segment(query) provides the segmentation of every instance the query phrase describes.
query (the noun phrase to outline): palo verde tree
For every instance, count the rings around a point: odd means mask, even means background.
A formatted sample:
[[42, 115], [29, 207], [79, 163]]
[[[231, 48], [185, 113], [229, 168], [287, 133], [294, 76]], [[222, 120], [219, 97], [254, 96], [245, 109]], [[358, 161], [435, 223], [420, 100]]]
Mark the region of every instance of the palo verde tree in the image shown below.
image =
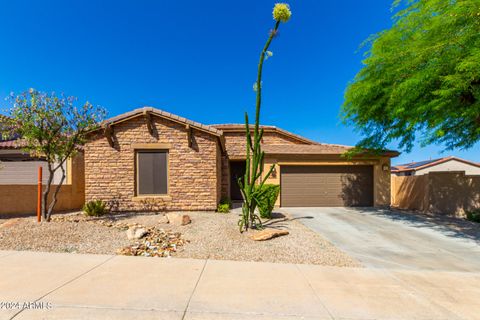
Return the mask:
[[262, 195], [262, 187], [273, 171], [274, 165], [263, 175], [264, 171], [264, 153], [261, 149], [261, 142], [263, 134], [263, 129], [260, 129], [260, 119], [262, 84], [262, 78], [263, 64], [266, 58], [272, 56], [272, 52], [268, 50], [273, 39], [277, 34], [280, 23], [289, 21], [291, 14], [288, 4], [279, 3], [274, 6], [273, 13], [273, 17], [275, 21], [275, 26], [270, 32], [268, 39], [260, 55], [257, 78], [254, 87], [256, 94], [256, 103], [255, 124], [253, 130], [253, 138], [249, 122], [248, 113], [245, 113], [246, 147], [246, 172], [244, 178], [238, 180], [241, 192], [243, 196], [242, 215], [238, 223], [240, 231], [245, 231], [252, 227], [261, 228], [262, 224], [260, 219], [255, 212], [259, 199]]
[[[75, 155], [78, 151], [79, 147], [85, 143], [87, 132], [105, 118], [106, 112], [103, 108], [94, 106], [88, 102], [80, 106], [75, 105], [77, 98], [45, 93], [31, 89], [15, 97], [12, 95], [13, 105], [6, 119], [7, 129], [3, 133], [8, 136], [19, 136], [19, 142], [24, 149], [31, 154], [46, 159], [48, 172], [47, 183], [42, 195], [42, 205], [41, 209], [42, 221], [49, 221], [54, 208], [57, 202], [57, 196], [66, 177], [65, 165], [67, 160]], [[55, 174], [60, 170], [61, 174], [60, 180], [57, 184], [50, 200], [49, 195], [52, 190], [52, 185]]]
[[369, 148], [381, 149], [393, 141], [398, 141], [400, 148], [409, 151], [417, 140], [423, 145], [435, 143], [443, 145], [447, 149], [466, 149], [471, 147], [480, 139], [480, 0], [395, 0], [392, 10], [396, 10], [391, 28], [373, 36], [366, 42], [369, 46], [363, 68], [347, 88], [341, 115], [345, 123], [354, 125], [365, 136], [358, 146]]

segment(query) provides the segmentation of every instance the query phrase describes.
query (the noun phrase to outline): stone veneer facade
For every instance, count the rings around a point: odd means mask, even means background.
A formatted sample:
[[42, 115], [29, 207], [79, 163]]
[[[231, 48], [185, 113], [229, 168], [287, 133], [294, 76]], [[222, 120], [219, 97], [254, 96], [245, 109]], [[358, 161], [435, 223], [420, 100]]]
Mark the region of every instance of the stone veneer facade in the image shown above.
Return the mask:
[[[113, 120], [113, 148], [109, 143], [102, 130], [93, 133], [84, 147], [85, 169], [85, 201], [98, 199], [109, 203], [114, 211], [191, 210], [215, 210], [221, 197], [230, 197], [230, 161], [245, 160], [246, 146], [244, 131], [230, 128], [221, 131], [215, 130], [215, 126], [209, 127], [170, 114], [164, 115], [156, 115], [152, 113], [150, 118], [153, 125], [153, 133], [149, 131], [146, 113]], [[345, 165], [366, 164], [374, 166], [374, 206], [388, 205], [390, 201], [390, 171], [382, 169], [390, 165], [390, 157], [379, 157], [352, 161], [343, 159], [340, 154], [289, 154], [287, 149], [283, 155], [279, 149], [280, 154], [267, 155], [265, 165], [278, 164], [275, 174], [269, 178], [268, 183], [280, 184], [280, 174], [282, 165]], [[136, 196], [136, 150], [168, 149], [168, 191], [167, 195], [143, 196]], [[273, 129], [267, 129], [262, 140], [262, 145], [288, 145], [313, 144], [307, 140]], [[189, 146], [187, 125], [189, 126], [192, 138]]]
[[[215, 210], [220, 197], [221, 165], [221, 151], [217, 136], [192, 128], [192, 145], [188, 146], [187, 130], [185, 125], [152, 115], [152, 121], [154, 125], [154, 134], [149, 134], [146, 117], [139, 116], [113, 125], [114, 147], [110, 146], [103, 132], [94, 133], [84, 148], [85, 152], [85, 195], [86, 201], [100, 199], [112, 205], [114, 211], [186, 210]], [[168, 194], [159, 196], [136, 196], [136, 190], [135, 150], [155, 148], [161, 145], [161, 149], [168, 149]]]
[[[229, 197], [230, 193], [230, 170], [229, 166], [230, 160], [245, 160], [246, 156], [246, 139], [244, 131], [234, 132], [229, 132], [224, 132], [225, 140], [226, 152], [222, 157], [222, 167], [221, 190], [221, 197]], [[261, 144], [276, 145], [301, 144], [306, 144], [298, 139], [295, 139], [277, 132], [265, 131]]]

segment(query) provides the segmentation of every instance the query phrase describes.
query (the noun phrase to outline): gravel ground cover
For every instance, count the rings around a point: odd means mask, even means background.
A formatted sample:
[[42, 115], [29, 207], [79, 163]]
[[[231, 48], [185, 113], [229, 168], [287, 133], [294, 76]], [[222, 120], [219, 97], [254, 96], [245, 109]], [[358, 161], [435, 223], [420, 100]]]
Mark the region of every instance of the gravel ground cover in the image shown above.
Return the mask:
[[276, 238], [266, 241], [254, 241], [249, 238], [251, 232], [240, 234], [237, 227], [238, 211], [227, 214], [211, 212], [187, 212], [193, 222], [185, 226], [175, 226], [167, 223], [163, 214], [138, 213], [111, 215], [101, 218], [88, 218], [79, 212], [52, 216], [52, 222], [37, 224], [34, 217], [0, 218], [0, 250], [25, 250], [82, 253], [109, 254], [119, 254], [127, 248], [140, 246], [137, 240], [127, 240], [126, 231], [130, 226], [139, 225], [148, 229], [160, 230], [160, 234], [176, 235], [174, 240], [177, 244], [174, 251], [169, 252], [169, 256], [190, 258], [207, 259], [299, 263], [315, 264], [333, 266], [357, 267], [361, 265], [317, 234], [290, 217], [277, 213], [273, 219], [264, 222], [267, 227], [289, 230], [289, 235]]

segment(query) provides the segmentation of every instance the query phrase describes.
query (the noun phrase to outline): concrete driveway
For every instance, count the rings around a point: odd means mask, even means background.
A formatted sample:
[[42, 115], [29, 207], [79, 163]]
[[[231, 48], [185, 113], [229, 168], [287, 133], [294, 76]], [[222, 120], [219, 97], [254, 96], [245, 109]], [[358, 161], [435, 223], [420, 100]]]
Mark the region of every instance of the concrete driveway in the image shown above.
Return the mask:
[[480, 271], [480, 228], [478, 224], [441, 217], [429, 217], [396, 211], [375, 209], [333, 208], [284, 208], [283, 210], [308, 227], [316, 231], [335, 245], [368, 267], [425, 270], [466, 271]]

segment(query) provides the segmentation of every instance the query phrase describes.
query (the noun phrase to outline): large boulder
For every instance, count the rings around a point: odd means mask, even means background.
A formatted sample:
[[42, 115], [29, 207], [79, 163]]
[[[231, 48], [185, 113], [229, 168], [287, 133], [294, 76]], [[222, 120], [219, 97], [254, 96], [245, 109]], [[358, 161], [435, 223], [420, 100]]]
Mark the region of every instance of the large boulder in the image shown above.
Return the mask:
[[187, 215], [181, 215], [177, 213], [167, 213], [166, 216], [169, 224], [180, 226], [186, 225], [192, 222], [189, 216]]
[[257, 241], [263, 241], [271, 239], [277, 237], [290, 234], [289, 233], [289, 232], [285, 230], [280, 230], [271, 228], [267, 228], [260, 231], [256, 232], [252, 235], [251, 234], [251, 239]]
[[147, 233], [146, 229], [139, 227], [131, 227], [126, 231], [127, 235], [127, 238], [130, 240], [136, 240], [140, 239], [146, 235]]

